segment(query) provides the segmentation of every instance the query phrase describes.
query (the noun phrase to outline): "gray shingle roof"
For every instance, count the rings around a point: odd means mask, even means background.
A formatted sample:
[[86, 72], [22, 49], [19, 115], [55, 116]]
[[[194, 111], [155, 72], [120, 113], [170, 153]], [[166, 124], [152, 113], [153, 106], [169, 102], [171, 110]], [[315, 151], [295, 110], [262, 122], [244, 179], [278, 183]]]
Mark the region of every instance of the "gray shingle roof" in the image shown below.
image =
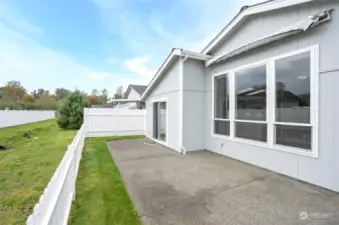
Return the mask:
[[134, 89], [140, 96], [143, 94], [147, 87], [148, 86], [142, 85], [130, 85], [130, 87]]

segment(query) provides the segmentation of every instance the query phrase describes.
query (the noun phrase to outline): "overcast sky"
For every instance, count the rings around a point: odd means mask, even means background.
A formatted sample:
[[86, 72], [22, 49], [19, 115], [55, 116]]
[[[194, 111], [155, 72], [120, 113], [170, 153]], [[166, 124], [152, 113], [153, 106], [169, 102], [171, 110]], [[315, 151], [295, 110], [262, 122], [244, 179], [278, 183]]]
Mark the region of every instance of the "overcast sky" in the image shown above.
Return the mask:
[[240, 10], [241, 6], [255, 3], [259, 0], [171, 0], [167, 1], [151, 0], [57, 0], [52, 1], [40, 0], [23, 1], [19, 0], [0, 0], [0, 85], [9, 80], [20, 80], [25, 87], [30, 91], [41, 87], [53, 91], [56, 87], [77, 88], [89, 92], [95, 88], [99, 89], [107, 88], [112, 95], [118, 85], [139, 84], [148, 84], [155, 72], [162, 63], [173, 47], [183, 48], [199, 52], [236, 14]]

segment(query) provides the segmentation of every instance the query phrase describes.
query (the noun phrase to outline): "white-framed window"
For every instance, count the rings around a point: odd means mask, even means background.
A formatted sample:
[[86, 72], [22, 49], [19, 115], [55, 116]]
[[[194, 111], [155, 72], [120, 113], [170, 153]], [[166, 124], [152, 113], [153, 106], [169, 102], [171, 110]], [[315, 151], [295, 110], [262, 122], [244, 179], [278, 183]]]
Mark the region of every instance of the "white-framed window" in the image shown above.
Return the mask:
[[163, 98], [165, 99], [157, 99], [152, 101], [152, 105], [153, 111], [152, 115], [153, 119], [153, 139], [163, 144], [167, 145], [168, 141], [168, 103], [167, 99]]
[[240, 70], [234, 71], [235, 89], [235, 101], [234, 135], [235, 137], [254, 141], [267, 142], [267, 69], [267, 64], [261, 64]]
[[212, 75], [212, 99], [213, 103], [212, 110], [212, 135], [219, 137], [241, 142], [266, 146], [273, 149], [296, 153], [308, 156], [318, 157], [318, 84], [319, 74], [318, 70], [319, 64], [319, 47], [316, 45], [275, 57], [270, 58], [260, 62]]
[[215, 95], [214, 101], [214, 105], [213, 128], [213, 132], [218, 135], [222, 135], [229, 136], [230, 134], [230, 126], [229, 111], [230, 113], [229, 107], [230, 103], [229, 102], [229, 89], [228, 74], [224, 74], [214, 78], [214, 97]]

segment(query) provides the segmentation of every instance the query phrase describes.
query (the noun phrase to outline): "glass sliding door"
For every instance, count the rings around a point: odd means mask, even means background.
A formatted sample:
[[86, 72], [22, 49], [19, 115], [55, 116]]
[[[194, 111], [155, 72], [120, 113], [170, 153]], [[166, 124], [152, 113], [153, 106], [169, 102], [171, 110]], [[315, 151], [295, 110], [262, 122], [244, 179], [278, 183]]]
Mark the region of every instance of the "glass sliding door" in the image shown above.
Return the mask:
[[156, 103], [153, 103], [153, 138], [158, 139], [158, 102], [154, 102]]
[[157, 102], [153, 103], [153, 138], [166, 142], [167, 136], [166, 129], [167, 131], [167, 122], [166, 124], [167, 118], [167, 103], [165, 102]]
[[166, 102], [160, 102], [159, 105], [159, 111], [158, 124], [159, 132], [159, 140], [166, 142], [166, 123], [166, 116], [167, 118], [166, 111]]

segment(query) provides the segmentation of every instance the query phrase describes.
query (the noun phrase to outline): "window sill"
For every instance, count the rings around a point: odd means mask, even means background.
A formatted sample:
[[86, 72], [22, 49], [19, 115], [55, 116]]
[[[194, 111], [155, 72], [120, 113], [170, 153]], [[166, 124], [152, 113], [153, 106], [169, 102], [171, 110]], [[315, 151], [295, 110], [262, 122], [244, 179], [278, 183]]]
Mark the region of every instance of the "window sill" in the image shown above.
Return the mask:
[[318, 158], [318, 153], [313, 151], [309, 151], [298, 148], [289, 147], [278, 145], [274, 145], [270, 148], [274, 150], [282, 151], [290, 153], [296, 154], [313, 158]]
[[296, 148], [289, 147], [277, 145], [269, 146], [267, 143], [263, 142], [255, 141], [239, 138], [232, 138], [228, 136], [218, 135], [216, 134], [212, 134], [212, 137], [217, 138], [223, 139], [225, 140], [232, 141], [244, 144], [247, 144], [259, 147], [263, 147], [268, 149], [271, 150], [280, 151], [294, 154], [309, 157], [314, 158], [318, 158], [318, 153], [316, 152], [311, 152], [309, 151]]
[[228, 140], [232, 140], [230, 136], [223, 135], [212, 133], [212, 137], [224, 139]]

